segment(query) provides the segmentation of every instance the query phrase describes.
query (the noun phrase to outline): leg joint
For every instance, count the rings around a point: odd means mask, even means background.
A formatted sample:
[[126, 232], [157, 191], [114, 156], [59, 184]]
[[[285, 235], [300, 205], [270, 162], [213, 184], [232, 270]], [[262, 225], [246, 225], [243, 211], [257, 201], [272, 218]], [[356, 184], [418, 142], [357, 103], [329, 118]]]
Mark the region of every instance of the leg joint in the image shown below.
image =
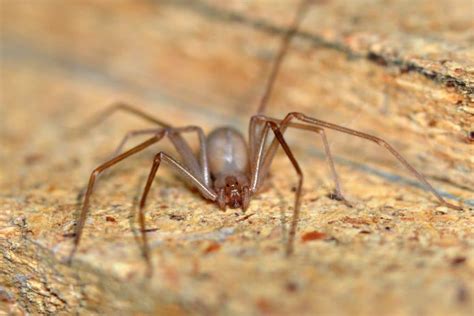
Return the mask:
[[287, 117], [296, 118], [302, 120], [304, 120], [305, 116], [303, 113], [299, 112], [289, 112], [287, 115]]
[[100, 174], [101, 170], [100, 168], [96, 168], [92, 171], [91, 176], [93, 178], [95, 178]]
[[269, 119], [266, 115], [260, 114], [256, 114], [251, 117], [251, 122], [258, 121], [269, 121]]
[[391, 146], [384, 140], [380, 138], [376, 137], [374, 137], [374, 140], [377, 144], [386, 148], [390, 148]]
[[162, 152], [157, 153], [154, 158], [154, 162], [155, 164], [159, 164], [160, 163], [162, 159], [165, 154], [165, 153], [161, 151]]

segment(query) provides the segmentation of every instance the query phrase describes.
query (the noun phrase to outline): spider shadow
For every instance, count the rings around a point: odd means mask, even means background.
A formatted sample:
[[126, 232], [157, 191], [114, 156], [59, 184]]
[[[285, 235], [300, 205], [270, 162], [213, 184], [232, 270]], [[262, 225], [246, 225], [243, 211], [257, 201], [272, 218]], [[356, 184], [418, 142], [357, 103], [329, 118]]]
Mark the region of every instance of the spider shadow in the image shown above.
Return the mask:
[[[141, 238], [141, 228], [137, 224], [138, 219], [139, 205], [148, 176], [148, 174], [144, 174], [140, 176], [135, 185], [135, 192], [128, 218], [129, 218], [129, 225], [133, 235], [134, 239], [138, 246], [142, 254], [143, 258], [145, 258], [146, 249]], [[201, 195], [197, 189], [194, 189], [178, 175], [175, 174], [171, 176], [181, 185], [197, 198], [202, 199]], [[158, 179], [161, 188], [172, 187], [171, 182], [163, 178], [155, 179], [155, 183]], [[159, 187], [155, 187], [158, 192], [158, 198], [162, 204], [167, 202], [167, 194], [160, 191]], [[158, 244], [149, 239], [148, 250], [150, 251]], [[158, 228], [152, 228], [148, 227], [145, 231], [145, 234], [159, 230]], [[154, 197], [149, 195], [149, 199]], [[154, 193], [151, 190], [150, 193]]]
[[142, 193], [147, 177], [146, 175], [141, 175], [138, 179], [135, 184], [135, 193], [133, 198], [131, 207], [129, 211], [129, 226], [135, 241], [143, 257], [145, 258], [145, 246], [140, 239], [140, 233], [139, 235], [140, 230], [137, 226], [137, 219], [139, 208], [139, 204]]
[[[140, 200], [145, 182], [146, 184], [147, 175], [143, 174], [144, 175], [139, 176], [137, 181], [135, 185], [134, 192], [135, 192], [130, 209], [128, 214], [129, 224], [130, 229], [133, 235], [134, 239], [138, 246], [143, 256], [145, 252], [145, 248], [141, 240], [140, 230], [137, 226], [137, 218]], [[79, 191], [76, 198], [74, 217], [75, 224], [72, 226], [75, 227], [79, 219], [82, 208], [84, 197], [87, 190], [87, 185], [84, 185]], [[103, 181], [113, 177], [114, 175], [119, 174], [121, 170], [112, 170], [109, 172], [105, 172], [97, 178], [97, 184], [93, 191], [97, 191], [98, 185], [101, 181], [98, 181], [99, 179]], [[69, 237], [75, 237], [75, 233], [74, 231], [70, 233], [65, 234]], [[89, 208], [93, 207], [92, 202]], [[151, 228], [150, 231], [154, 231]]]
[[288, 203], [285, 202], [285, 197], [284, 199], [285, 194], [276, 186], [273, 186], [273, 190], [274, 190], [278, 200], [278, 206], [280, 210], [280, 214], [281, 236], [281, 241], [282, 245], [286, 245], [288, 241], [288, 235], [289, 231], [287, 226], [288, 222], [286, 214], [286, 210], [288, 209]]

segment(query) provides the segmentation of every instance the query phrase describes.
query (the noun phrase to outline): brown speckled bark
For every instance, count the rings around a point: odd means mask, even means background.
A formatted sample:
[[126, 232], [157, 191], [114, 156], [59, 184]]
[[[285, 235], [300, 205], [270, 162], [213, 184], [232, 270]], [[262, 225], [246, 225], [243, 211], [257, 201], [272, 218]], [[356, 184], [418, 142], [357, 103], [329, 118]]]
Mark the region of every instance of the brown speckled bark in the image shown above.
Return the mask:
[[92, 169], [111, 153], [126, 131], [150, 126], [119, 113], [88, 133], [73, 137], [67, 132], [114, 100], [131, 102], [175, 125], [198, 124], [208, 131], [221, 124], [232, 124], [245, 132], [249, 116], [253, 113], [278, 43], [277, 35], [290, 21], [294, 7], [293, 1], [87, 1], [1, 1], [0, 172], [0, 310], [17, 314], [104, 313], [180, 315], [189, 314], [276, 315], [353, 314], [416, 315], [467, 315], [474, 307], [474, 218], [473, 141], [468, 134], [474, 130], [474, 55], [472, 47], [473, 12], [471, 1], [321, 1], [311, 9], [285, 63], [271, 99], [270, 114], [281, 118], [287, 111], [296, 111], [378, 135], [391, 143], [447, 197], [464, 206], [464, 212], [441, 208], [432, 196], [418, 187], [393, 159], [372, 144], [328, 132], [344, 190], [355, 206], [350, 208], [327, 197], [333, 188], [319, 139], [300, 132], [287, 134], [305, 173], [304, 195], [295, 255], [288, 260], [283, 254], [296, 177], [284, 155], [279, 155], [266, 189], [252, 201], [246, 214], [230, 210], [224, 213], [192, 191], [166, 168], [160, 170], [146, 210], [151, 242], [154, 277], [148, 280], [136, 235], [135, 206], [155, 152], [163, 149], [175, 155], [167, 141], [125, 162], [99, 181], [80, 248], [72, 266], [62, 263], [72, 245], [71, 234], [80, 204], [78, 197]]

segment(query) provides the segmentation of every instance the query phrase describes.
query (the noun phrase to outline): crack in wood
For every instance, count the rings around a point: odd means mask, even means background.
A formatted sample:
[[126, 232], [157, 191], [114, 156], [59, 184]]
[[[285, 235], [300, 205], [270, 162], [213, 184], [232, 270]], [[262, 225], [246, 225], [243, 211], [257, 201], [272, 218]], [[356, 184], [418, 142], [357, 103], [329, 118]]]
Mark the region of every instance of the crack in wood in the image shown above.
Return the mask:
[[[371, 52], [370, 47], [366, 53], [356, 52], [349, 47], [340, 43], [333, 41], [329, 41], [316, 34], [299, 30], [294, 36], [305, 40], [310, 41], [312, 45], [336, 50], [343, 53], [352, 59], [366, 59], [380, 66], [384, 67], [389, 66], [396, 67], [402, 72], [416, 72], [437, 83], [453, 87], [462, 94], [473, 97], [474, 93], [474, 86], [461, 79], [425, 68], [410, 61], [405, 60], [402, 58], [391, 58], [372, 51]], [[254, 18], [234, 11], [214, 7], [200, 0], [151, 0], [157, 3], [165, 3], [169, 5], [182, 7], [216, 20], [250, 26], [255, 29], [273, 35], [284, 35], [288, 30], [287, 28], [278, 26], [262, 19]]]

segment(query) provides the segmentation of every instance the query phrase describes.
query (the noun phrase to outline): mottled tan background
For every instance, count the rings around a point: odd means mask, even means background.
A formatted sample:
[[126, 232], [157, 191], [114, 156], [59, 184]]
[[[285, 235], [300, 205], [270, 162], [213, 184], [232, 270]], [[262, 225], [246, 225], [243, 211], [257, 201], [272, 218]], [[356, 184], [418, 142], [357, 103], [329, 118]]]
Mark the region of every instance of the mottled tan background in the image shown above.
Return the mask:
[[345, 192], [354, 205], [353, 209], [327, 197], [333, 187], [317, 136], [296, 132], [289, 133], [289, 139], [305, 172], [304, 197], [295, 255], [288, 260], [282, 254], [293, 203], [294, 173], [283, 154], [275, 162], [267, 189], [253, 200], [247, 214], [230, 210], [224, 213], [184, 185], [168, 168], [160, 169], [147, 207], [154, 268], [154, 277], [148, 280], [136, 237], [135, 210], [154, 153], [163, 149], [174, 154], [167, 141], [121, 164], [101, 180], [94, 195], [81, 246], [72, 267], [62, 263], [72, 243], [71, 234], [80, 203], [77, 196], [86, 183], [91, 170], [109, 155], [126, 131], [150, 125], [119, 113], [91, 131], [72, 138], [67, 132], [113, 101], [127, 101], [176, 125], [199, 124], [207, 131], [221, 124], [230, 124], [246, 131], [248, 119], [255, 109], [282, 31], [292, 18], [296, 1], [121, 1], [0, 0], [1, 25], [0, 114], [0, 308], [8, 313], [70, 313], [284, 315], [382, 314], [387, 315], [468, 315], [474, 307], [474, 207], [473, 102], [474, 97], [473, 6], [472, 0], [438, 1], [320, 1], [310, 10], [283, 66], [271, 100], [270, 114], [279, 118], [293, 110], [377, 135], [392, 143], [449, 200], [464, 207], [462, 212], [442, 207], [388, 155], [371, 143], [328, 132]]

